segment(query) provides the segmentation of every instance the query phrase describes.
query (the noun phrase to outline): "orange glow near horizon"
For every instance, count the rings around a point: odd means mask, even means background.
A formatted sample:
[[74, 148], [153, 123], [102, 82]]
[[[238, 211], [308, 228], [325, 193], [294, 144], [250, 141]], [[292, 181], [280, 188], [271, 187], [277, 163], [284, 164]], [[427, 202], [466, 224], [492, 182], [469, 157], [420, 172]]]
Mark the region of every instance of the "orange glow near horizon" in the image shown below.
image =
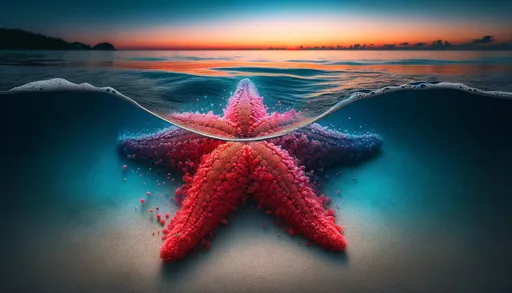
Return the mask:
[[341, 19], [323, 17], [316, 19], [283, 18], [275, 19], [249, 19], [245, 21], [220, 21], [212, 23], [197, 23], [186, 26], [162, 26], [131, 29], [121, 29], [108, 39], [120, 49], [134, 48], [147, 49], [262, 49], [272, 47], [292, 49], [297, 49], [301, 46], [307, 47], [324, 46], [347, 46], [355, 44], [372, 44], [379, 46], [386, 44], [399, 44], [406, 41], [411, 44], [422, 42], [429, 44], [433, 41], [438, 39], [447, 40], [453, 44], [464, 43], [486, 35], [510, 37], [512, 40], [512, 35], [506, 27], [496, 28], [496, 24], [492, 25], [450, 21], [437, 22], [424, 19], [387, 19], [350, 17]]

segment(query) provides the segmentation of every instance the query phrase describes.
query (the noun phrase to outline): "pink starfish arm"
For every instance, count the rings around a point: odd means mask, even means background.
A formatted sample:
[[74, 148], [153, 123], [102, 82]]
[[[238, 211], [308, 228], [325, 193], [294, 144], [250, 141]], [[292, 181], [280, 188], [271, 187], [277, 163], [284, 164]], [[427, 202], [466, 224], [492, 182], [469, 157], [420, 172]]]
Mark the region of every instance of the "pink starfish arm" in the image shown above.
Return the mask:
[[249, 127], [248, 131], [248, 135], [252, 137], [256, 137], [265, 135], [269, 135], [281, 131], [286, 129], [284, 128], [293, 128], [295, 123], [296, 126], [303, 121], [302, 114], [293, 110], [283, 113], [279, 113], [275, 112], [258, 120]]
[[229, 120], [214, 114], [210, 110], [207, 114], [186, 112], [182, 113], [174, 113], [167, 116], [170, 121], [178, 125], [194, 130], [202, 132], [206, 134], [219, 136], [223, 137], [234, 138], [237, 132], [236, 124]]
[[252, 148], [254, 160], [257, 164], [251, 175], [253, 184], [248, 190], [262, 205], [274, 211], [275, 215], [284, 219], [292, 228], [288, 229], [290, 234], [297, 232], [301, 233], [313, 242], [328, 250], [337, 251], [343, 251], [346, 247], [346, 241], [342, 233], [342, 228], [334, 223], [334, 210], [326, 210], [322, 205], [322, 197], [318, 197], [309, 186], [308, 178], [302, 169], [297, 166], [295, 160], [279, 147], [267, 142], [250, 143]]
[[251, 137], [249, 130], [253, 124], [267, 116], [268, 116], [262, 97], [260, 97], [253, 83], [248, 79], [242, 79], [239, 83], [235, 92], [230, 98], [226, 107], [224, 110], [224, 118], [234, 122], [237, 128], [237, 135], [240, 137]]
[[171, 221], [166, 229], [165, 243], [161, 246], [160, 256], [167, 261], [176, 260], [184, 256], [212, 232], [225, 217], [239, 204], [245, 200], [249, 173], [247, 159], [249, 154], [248, 147], [240, 143], [226, 143], [204, 157], [201, 164], [193, 178], [191, 186], [188, 190], [181, 209]]
[[121, 152], [133, 159], [139, 159], [147, 161], [156, 165], [160, 165], [169, 168], [178, 168], [185, 172], [194, 172], [198, 165], [203, 154], [209, 153], [219, 145], [223, 143], [222, 141], [204, 137], [200, 135], [190, 132], [174, 126], [165, 129], [165, 130], [149, 135], [120, 139], [120, 146]]
[[334, 130], [330, 130], [315, 123], [297, 130], [290, 134], [269, 140], [273, 143], [280, 146], [293, 156], [299, 160], [299, 165], [305, 165], [308, 170], [315, 170], [320, 171], [325, 167], [340, 163], [349, 164], [354, 164], [372, 156], [379, 152], [382, 144], [382, 140], [379, 136], [374, 134], [356, 135], [349, 135]]

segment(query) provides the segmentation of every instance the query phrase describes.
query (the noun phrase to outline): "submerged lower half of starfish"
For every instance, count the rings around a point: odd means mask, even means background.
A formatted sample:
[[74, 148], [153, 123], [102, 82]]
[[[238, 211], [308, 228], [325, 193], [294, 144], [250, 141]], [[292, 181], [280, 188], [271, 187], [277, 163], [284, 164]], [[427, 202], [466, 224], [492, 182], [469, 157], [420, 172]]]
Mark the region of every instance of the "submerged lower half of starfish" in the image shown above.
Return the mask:
[[169, 231], [166, 241], [161, 250], [161, 257], [167, 260], [174, 260], [180, 258], [193, 248], [219, 224], [232, 211], [250, 196], [257, 200], [264, 208], [272, 210], [275, 215], [284, 219], [291, 229], [302, 233], [309, 239], [327, 249], [337, 251], [345, 250], [346, 244], [340, 227], [334, 223], [333, 210], [325, 210], [320, 199], [308, 185], [308, 179], [292, 158], [283, 150], [268, 142], [246, 143], [226, 143], [205, 157], [200, 167], [194, 175], [187, 192], [182, 208], [167, 227]]
[[290, 234], [301, 234], [312, 242], [328, 250], [335, 251], [343, 251], [346, 247], [346, 242], [341, 229], [334, 221], [335, 211], [326, 207], [327, 199], [314, 190], [307, 175], [308, 170], [319, 170], [336, 163], [355, 163], [376, 153], [380, 149], [381, 141], [377, 135], [352, 136], [329, 130], [315, 124], [285, 136], [266, 141], [245, 143], [241, 142], [226, 142], [204, 137], [173, 127], [156, 134], [135, 138], [127, 138], [122, 141], [122, 151], [131, 158], [140, 159], [161, 167], [181, 169], [185, 173], [184, 177], [185, 185], [177, 190], [185, 196], [181, 208], [174, 217], [163, 230], [165, 241], [161, 249], [161, 257], [168, 261], [180, 259], [211, 236], [214, 229], [229, 216], [230, 212], [236, 209], [249, 198], [253, 198], [261, 207], [284, 221]]

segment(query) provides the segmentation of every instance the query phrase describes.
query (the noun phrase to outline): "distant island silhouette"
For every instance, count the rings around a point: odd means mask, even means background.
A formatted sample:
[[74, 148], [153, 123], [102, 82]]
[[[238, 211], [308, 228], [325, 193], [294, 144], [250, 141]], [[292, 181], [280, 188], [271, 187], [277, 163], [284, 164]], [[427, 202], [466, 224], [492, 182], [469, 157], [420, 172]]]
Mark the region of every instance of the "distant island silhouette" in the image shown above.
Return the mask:
[[0, 49], [10, 49], [33, 50], [117, 50], [112, 44], [105, 42], [92, 46], [78, 42], [67, 42], [59, 38], [51, 37], [18, 29], [12, 29], [0, 28]]
[[[465, 43], [453, 44], [446, 40], [438, 40], [412, 43], [406, 42], [379, 45], [375, 44], [360, 44], [328, 46], [302, 46], [293, 48], [281, 47], [268, 47], [264, 46], [249, 48], [240, 48], [192, 47], [188, 48], [176, 47], [149, 47], [143, 48], [135, 47], [121, 48], [121, 50], [353, 50], [357, 51], [364, 50], [423, 50], [427, 51], [432, 50], [512, 50], [512, 40], [496, 40], [492, 35], [487, 35], [482, 37], [476, 38]], [[111, 43], [103, 42], [92, 46], [78, 42], [68, 42], [62, 39], [48, 36], [19, 29], [0, 28], [0, 50], [61, 50], [117, 50]]]

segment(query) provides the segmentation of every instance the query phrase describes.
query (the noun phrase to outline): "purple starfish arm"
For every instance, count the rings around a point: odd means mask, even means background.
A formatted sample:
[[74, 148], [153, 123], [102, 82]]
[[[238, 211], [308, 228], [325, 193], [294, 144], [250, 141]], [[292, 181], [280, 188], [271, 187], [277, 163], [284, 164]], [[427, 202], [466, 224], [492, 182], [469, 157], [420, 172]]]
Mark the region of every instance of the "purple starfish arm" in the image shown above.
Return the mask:
[[132, 159], [137, 159], [149, 162], [156, 166], [162, 166], [168, 168], [177, 168], [185, 172], [195, 172], [203, 154], [210, 152], [224, 142], [213, 139], [173, 126], [153, 134], [134, 137], [120, 138], [120, 151]]
[[333, 130], [328, 129], [315, 123], [297, 130], [290, 134], [272, 139], [271, 142], [282, 147], [298, 160], [300, 165], [304, 165], [309, 170], [321, 170], [326, 167], [336, 164], [354, 164], [372, 156], [379, 152], [382, 144], [382, 140], [379, 136], [374, 134], [356, 135], [349, 135]]

